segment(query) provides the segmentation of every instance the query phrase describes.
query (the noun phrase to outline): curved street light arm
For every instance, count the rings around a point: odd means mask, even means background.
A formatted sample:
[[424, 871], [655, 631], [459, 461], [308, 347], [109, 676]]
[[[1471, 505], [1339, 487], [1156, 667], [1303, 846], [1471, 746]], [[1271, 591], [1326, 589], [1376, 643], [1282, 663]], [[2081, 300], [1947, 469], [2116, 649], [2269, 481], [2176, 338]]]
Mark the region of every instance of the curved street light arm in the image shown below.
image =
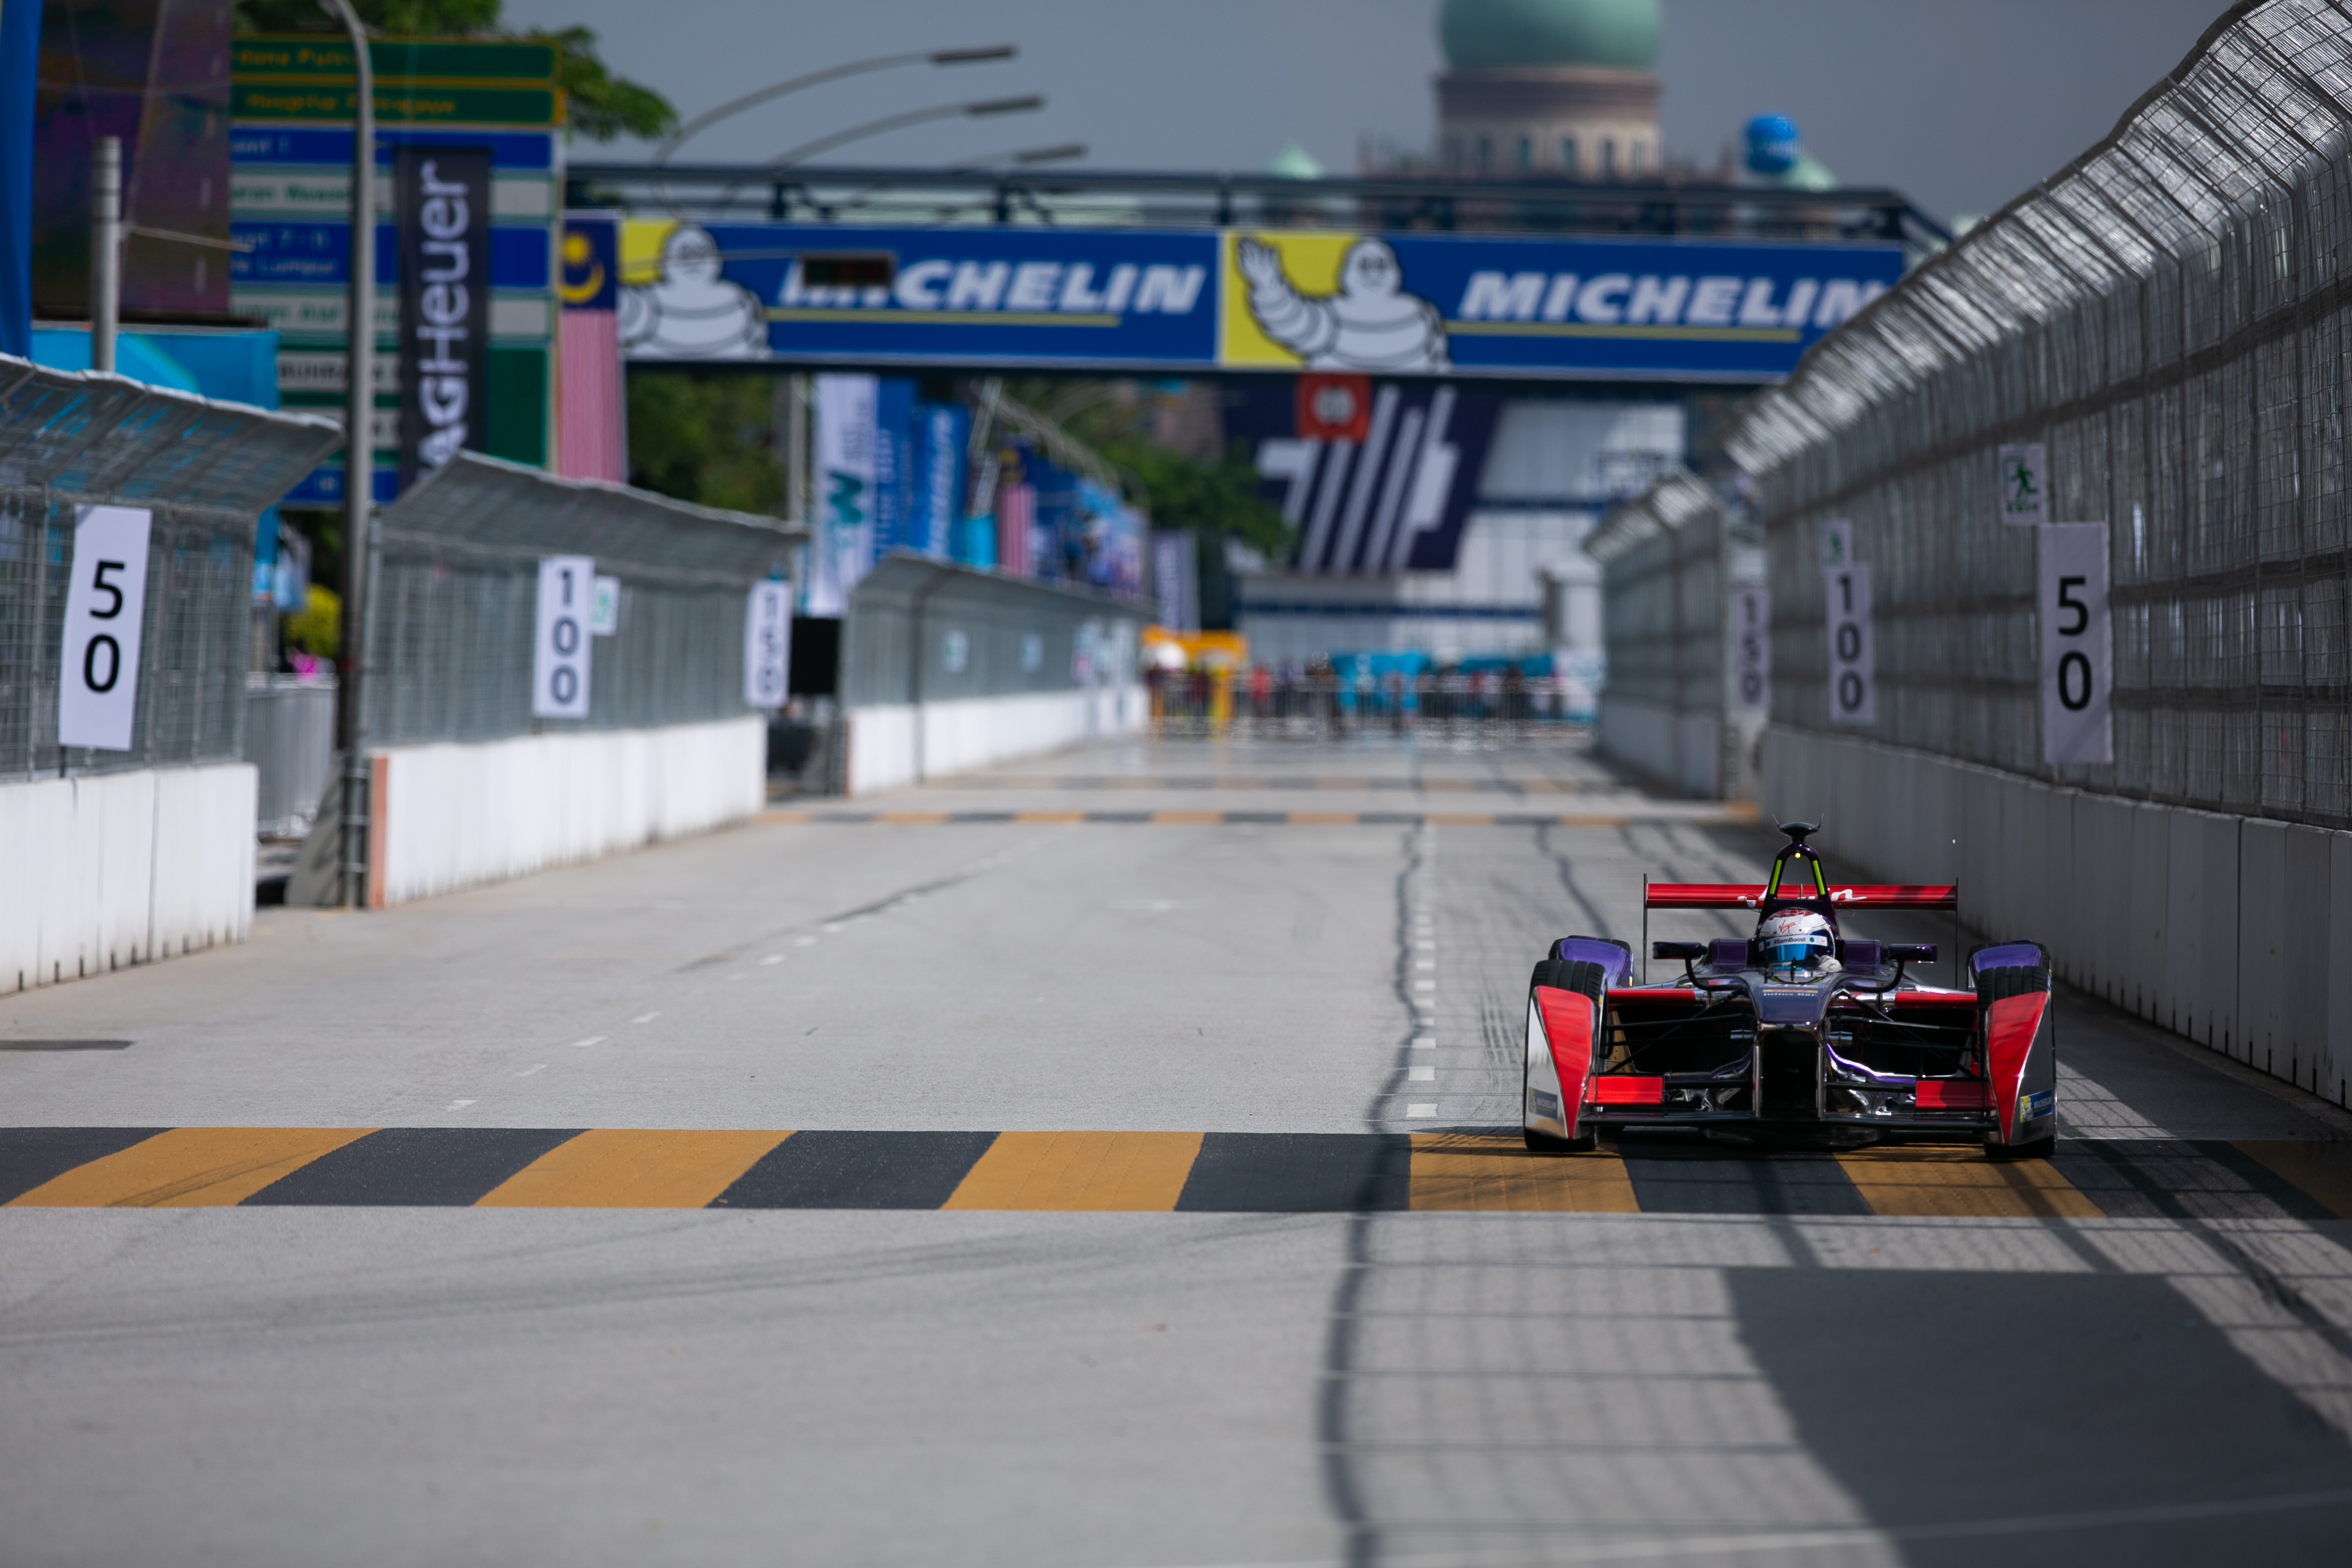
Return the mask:
[[844, 143], [916, 124], [961, 116], [979, 118], [1041, 110], [1045, 101], [1041, 94], [931, 107], [867, 121], [793, 148], [767, 161], [767, 167], [782, 167]]
[[1017, 52], [1017, 46], [1001, 45], [931, 51], [911, 51], [837, 65], [783, 80], [730, 100], [689, 120], [657, 146], [651, 161], [656, 164], [666, 163], [678, 146], [711, 125], [741, 111], [798, 90], [850, 76], [915, 63], [943, 65], [972, 63], [1013, 58]]

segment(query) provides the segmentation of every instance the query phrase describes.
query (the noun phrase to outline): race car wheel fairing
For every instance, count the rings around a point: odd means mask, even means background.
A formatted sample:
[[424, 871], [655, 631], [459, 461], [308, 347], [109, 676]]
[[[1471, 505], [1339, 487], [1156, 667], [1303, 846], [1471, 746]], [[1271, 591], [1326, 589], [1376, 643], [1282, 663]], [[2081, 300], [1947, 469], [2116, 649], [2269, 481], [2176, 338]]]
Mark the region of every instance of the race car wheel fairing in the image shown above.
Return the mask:
[[2051, 972], [2047, 954], [2034, 942], [2012, 942], [1981, 950], [1970, 958], [1978, 994], [1987, 1074], [1999, 1125], [1987, 1138], [1988, 1150], [1997, 1157], [2017, 1158], [2048, 1154], [2054, 1147], [2056, 1134], [2054, 1021], [2052, 1015]]
[[1555, 945], [1556, 957], [1538, 963], [1531, 976], [1523, 1088], [1523, 1135], [1529, 1149], [1558, 1151], [1593, 1148], [1596, 1135], [1580, 1124], [1602, 998], [1612, 980], [1628, 966], [1622, 944], [1570, 937]]

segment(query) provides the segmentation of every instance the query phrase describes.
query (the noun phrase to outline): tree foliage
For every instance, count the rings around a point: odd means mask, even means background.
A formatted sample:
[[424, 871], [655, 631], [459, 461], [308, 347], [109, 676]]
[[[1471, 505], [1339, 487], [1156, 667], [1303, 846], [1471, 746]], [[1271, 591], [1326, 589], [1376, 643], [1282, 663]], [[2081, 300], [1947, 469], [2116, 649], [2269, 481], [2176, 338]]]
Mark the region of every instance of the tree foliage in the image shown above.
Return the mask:
[[1286, 556], [1293, 544], [1292, 531], [1277, 508], [1260, 496], [1260, 479], [1248, 459], [1233, 452], [1211, 460], [1171, 449], [1152, 441], [1146, 405], [1134, 382], [1034, 378], [1008, 382], [1007, 390], [1055, 420], [1073, 437], [1088, 445], [1133, 482], [1156, 530], [1190, 531], [1204, 538], [1238, 541], [1273, 557]]
[[775, 382], [761, 374], [705, 374], [638, 366], [628, 370], [626, 386], [630, 484], [699, 504], [772, 514], [783, 496], [784, 478], [775, 438]]
[[[516, 37], [552, 43], [559, 48], [558, 80], [568, 95], [571, 131], [589, 140], [604, 142], [625, 135], [651, 140], [666, 134], [678, 123], [675, 108], [653, 89], [612, 74], [599, 56], [596, 34], [585, 26], [512, 33], [500, 26], [501, 0], [353, 0], [354, 12], [373, 31], [388, 37]], [[315, 0], [234, 0], [234, 21], [238, 33], [340, 32], [340, 26]]]

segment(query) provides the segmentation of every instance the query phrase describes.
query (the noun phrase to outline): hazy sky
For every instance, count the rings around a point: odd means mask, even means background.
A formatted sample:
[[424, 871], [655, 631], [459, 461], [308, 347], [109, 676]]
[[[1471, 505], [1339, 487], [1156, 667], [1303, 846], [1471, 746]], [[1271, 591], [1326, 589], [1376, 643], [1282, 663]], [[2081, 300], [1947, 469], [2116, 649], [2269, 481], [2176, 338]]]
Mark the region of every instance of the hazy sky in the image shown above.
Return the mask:
[[[663, 91], [688, 116], [761, 85], [832, 63], [910, 49], [1010, 41], [1022, 50], [1013, 62], [946, 68], [915, 67], [835, 84], [763, 106], [697, 139], [687, 156], [750, 161], [882, 115], [932, 105], [1041, 91], [1048, 107], [1027, 116], [917, 127], [840, 149], [834, 160], [920, 164], [1018, 148], [1085, 142], [1097, 168], [1255, 169], [1294, 139], [1335, 173], [1353, 171], [1362, 141], [1425, 151], [1433, 132], [1436, 0], [507, 0], [509, 24], [590, 25], [616, 68]], [[2210, 0], [1665, 0], [1664, 129], [1668, 150], [1709, 163], [1752, 113], [1773, 109], [1796, 119], [1810, 151], [1849, 184], [1894, 185], [1937, 216], [1990, 212], [2083, 150], [2187, 52], [2223, 7]]]

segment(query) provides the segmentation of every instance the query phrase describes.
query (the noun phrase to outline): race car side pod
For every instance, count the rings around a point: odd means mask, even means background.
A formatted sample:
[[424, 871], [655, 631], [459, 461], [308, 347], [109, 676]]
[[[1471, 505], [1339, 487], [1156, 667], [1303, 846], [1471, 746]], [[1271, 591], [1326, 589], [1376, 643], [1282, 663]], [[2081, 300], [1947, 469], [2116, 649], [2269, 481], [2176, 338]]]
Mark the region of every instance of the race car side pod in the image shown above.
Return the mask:
[[1623, 942], [1572, 935], [1555, 943], [1552, 955], [1536, 964], [1530, 984], [1524, 1075], [1523, 1132], [1527, 1147], [1537, 1150], [1590, 1149], [1595, 1136], [1580, 1128], [1580, 1115], [1605, 994], [1610, 987], [1622, 983], [1630, 968], [1631, 953]]
[[1978, 993], [1988, 1076], [1999, 1122], [1998, 1141], [1987, 1140], [2000, 1152], [2012, 1155], [2046, 1153], [2055, 1142], [2055, 1047], [2050, 963], [2045, 951], [2033, 942], [2010, 942], [1978, 950], [1969, 960]]

